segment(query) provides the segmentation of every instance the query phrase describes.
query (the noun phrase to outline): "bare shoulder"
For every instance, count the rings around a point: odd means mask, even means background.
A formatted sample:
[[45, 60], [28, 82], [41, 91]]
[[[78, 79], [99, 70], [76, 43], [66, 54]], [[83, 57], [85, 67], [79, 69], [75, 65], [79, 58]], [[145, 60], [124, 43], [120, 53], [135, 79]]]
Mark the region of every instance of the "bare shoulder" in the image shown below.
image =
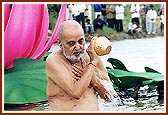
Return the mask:
[[59, 56], [60, 58], [59, 54], [60, 56], [59, 52], [53, 52], [55, 53], [51, 53], [47, 58], [46, 61], [46, 65], [55, 63], [59, 63], [60, 61]]
[[70, 68], [70, 64], [66, 58], [65, 60], [65, 58], [60, 50], [59, 51], [52, 53], [47, 57], [46, 62], [46, 70], [52, 72], [53, 73], [57, 73], [55, 72], [60, 73], [64, 71], [68, 71], [69, 70], [66, 70]]

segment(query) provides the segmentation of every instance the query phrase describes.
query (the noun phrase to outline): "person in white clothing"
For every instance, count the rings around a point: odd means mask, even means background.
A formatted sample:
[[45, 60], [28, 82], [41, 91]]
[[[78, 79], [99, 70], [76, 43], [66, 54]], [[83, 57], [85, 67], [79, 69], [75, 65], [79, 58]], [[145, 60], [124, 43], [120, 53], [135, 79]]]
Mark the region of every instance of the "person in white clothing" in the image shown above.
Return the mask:
[[137, 25], [137, 21], [136, 23], [133, 19], [127, 26], [127, 33], [133, 36], [133, 38], [140, 38], [145, 37], [140, 27], [138, 26]]
[[[87, 15], [85, 15], [85, 28], [86, 32], [85, 35], [88, 36], [88, 34], [93, 34], [94, 32], [94, 30], [92, 20], [92, 8], [91, 4], [86, 4], [86, 6], [85, 13], [86, 11]], [[89, 40], [87, 38], [86, 36], [86, 40]]]
[[115, 15], [116, 21], [116, 28], [117, 32], [122, 32], [123, 30], [123, 25], [124, 13], [124, 9], [123, 5], [119, 4], [117, 4], [115, 8], [116, 16]]
[[157, 13], [155, 9], [154, 11], [154, 5], [150, 5], [150, 10], [148, 10], [147, 15], [146, 14], [148, 21], [148, 27], [147, 31], [148, 29], [147, 34], [151, 34], [155, 35], [156, 33], [156, 25]]
[[79, 15], [76, 16], [76, 20], [78, 23], [82, 22], [82, 27], [84, 31], [85, 32], [86, 32], [85, 27], [85, 18], [84, 13], [86, 8], [86, 4], [77, 4], [78, 12], [79, 10]]
[[67, 4], [66, 19], [67, 20], [72, 20], [73, 19], [72, 14], [72, 9], [71, 4]]
[[133, 20], [137, 22], [137, 26], [141, 25], [140, 24], [139, 17], [140, 19], [140, 5], [138, 4], [132, 4], [130, 10], [131, 16]]
[[75, 19], [76, 21], [76, 16], [80, 14], [79, 10], [77, 6], [77, 4], [70, 4], [69, 7], [71, 9], [71, 13], [74, 21]]
[[[92, 24], [92, 7], [91, 4], [86, 4], [86, 9], [85, 9], [85, 13], [84, 14], [85, 14], [85, 23], [88, 18], [90, 20], [90, 22]], [[86, 14], [85, 14], [86, 13]]]

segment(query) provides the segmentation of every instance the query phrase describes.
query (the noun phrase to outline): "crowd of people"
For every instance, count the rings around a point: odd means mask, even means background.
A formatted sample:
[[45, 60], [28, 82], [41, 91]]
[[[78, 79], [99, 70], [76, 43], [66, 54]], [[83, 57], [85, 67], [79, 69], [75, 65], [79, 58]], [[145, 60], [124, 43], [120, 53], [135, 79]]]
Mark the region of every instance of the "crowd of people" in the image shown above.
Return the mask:
[[[139, 37], [137, 38], [144, 37], [145, 34], [151, 35], [155, 35], [156, 33], [156, 21], [159, 16], [160, 20], [160, 32], [163, 36], [164, 32], [164, 5], [160, 4], [160, 9], [156, 10], [156, 9], [153, 4], [131, 4], [129, 9], [131, 17], [130, 16], [130, 23], [125, 27], [124, 28], [123, 23], [125, 12], [125, 6], [122, 4], [69, 4], [67, 7], [67, 20], [75, 20], [81, 24], [83, 29], [85, 33], [93, 33], [99, 29], [102, 30], [104, 26], [108, 26], [110, 28], [114, 29], [118, 32], [128, 32], [126, 33]], [[129, 32], [131, 31], [128, 29], [133, 29], [133, 27], [138, 28], [138, 31]], [[130, 28], [130, 24], [131, 22], [132, 24], [134, 26]], [[94, 12], [93, 14], [92, 12], [92, 8]]]

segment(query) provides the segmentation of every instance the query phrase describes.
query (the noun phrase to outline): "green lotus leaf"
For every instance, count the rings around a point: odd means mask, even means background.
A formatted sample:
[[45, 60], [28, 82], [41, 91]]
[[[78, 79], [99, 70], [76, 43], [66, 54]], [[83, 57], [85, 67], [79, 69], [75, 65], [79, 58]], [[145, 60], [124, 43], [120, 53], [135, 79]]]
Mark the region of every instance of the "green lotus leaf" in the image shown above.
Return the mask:
[[[108, 74], [110, 78], [111, 79], [115, 81], [113, 82], [117, 84], [116, 85], [120, 87], [124, 87], [132, 83], [135, 83], [139, 81], [143, 81], [143, 85], [146, 84], [157, 84], [159, 82], [164, 80], [164, 76], [163, 75], [159, 73], [147, 72], [134, 72], [126, 71], [118, 69], [108, 69]], [[118, 82], [121, 81], [120, 83]]]
[[16, 59], [14, 62], [14, 68], [8, 73], [6, 72], [4, 76], [4, 103], [7, 104], [18, 104], [33, 103], [47, 100], [46, 92], [46, 88], [47, 82], [46, 78], [45, 61], [39, 60], [30, 59], [26, 58], [19, 58], [21, 59]]

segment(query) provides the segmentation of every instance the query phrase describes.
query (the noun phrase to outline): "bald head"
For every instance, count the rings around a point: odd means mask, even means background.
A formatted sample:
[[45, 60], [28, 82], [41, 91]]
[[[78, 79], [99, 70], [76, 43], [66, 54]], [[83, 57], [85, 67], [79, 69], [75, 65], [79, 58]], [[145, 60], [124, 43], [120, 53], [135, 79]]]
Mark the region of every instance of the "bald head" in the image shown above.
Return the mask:
[[83, 29], [80, 24], [76, 21], [72, 20], [68, 20], [64, 22], [60, 25], [58, 33], [59, 37], [59, 38], [58, 42], [63, 54], [67, 60], [68, 59], [72, 63], [80, 60], [84, 53], [85, 47], [85, 37]]
[[60, 26], [58, 30], [58, 35], [59, 39], [63, 39], [64, 35], [65, 34], [69, 32], [73, 34], [73, 32], [76, 33], [76, 32], [80, 32], [84, 34], [83, 28], [81, 26], [77, 21], [73, 20], [66, 20], [68, 21], [64, 21]]

